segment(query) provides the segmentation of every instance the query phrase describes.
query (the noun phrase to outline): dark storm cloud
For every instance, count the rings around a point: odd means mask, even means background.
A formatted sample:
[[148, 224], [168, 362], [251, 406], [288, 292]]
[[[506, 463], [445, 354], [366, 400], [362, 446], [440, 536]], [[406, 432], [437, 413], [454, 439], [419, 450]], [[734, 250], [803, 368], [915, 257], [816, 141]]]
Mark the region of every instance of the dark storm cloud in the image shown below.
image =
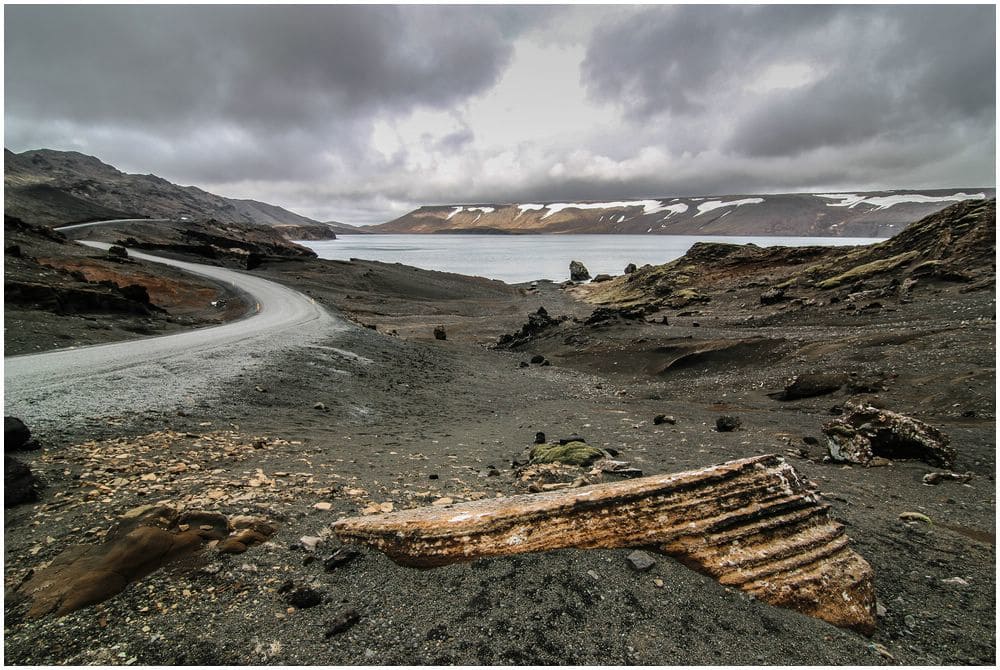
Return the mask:
[[509, 42], [487, 13], [452, 10], [446, 19], [441, 9], [385, 6], [193, 7], [7, 7], [6, 84], [16, 110], [56, 112], [60, 109], [75, 119], [162, 121], [202, 117], [207, 112], [279, 128], [336, 112], [423, 104], [442, 107], [493, 84], [510, 55]]
[[991, 6], [791, 7], [703, 7], [655, 8], [597, 32], [583, 64], [583, 78], [593, 97], [620, 101], [629, 117], [638, 120], [703, 114], [741, 99], [741, 90], [770, 65], [798, 62], [812, 65], [819, 73], [817, 80], [805, 86], [770, 92], [764, 104], [746, 104], [728, 132], [727, 148], [738, 154], [767, 157], [793, 155], [818, 148], [900, 137], [945, 124], [966, 124], [984, 130], [992, 126], [995, 106], [995, 8]]
[[16, 151], [40, 147], [83, 151], [129, 171], [148, 172], [227, 195], [268, 200], [315, 218], [381, 222], [425, 203], [568, 201], [805, 190], [991, 186], [995, 178], [995, 8], [991, 6], [418, 6], [35, 6], [5, 7], [5, 145]]
[[[319, 167], [317, 156], [325, 146], [347, 155], [365, 151], [364, 141], [371, 115], [422, 106], [444, 109], [494, 83], [511, 55], [511, 38], [525, 23], [526, 11], [476, 10], [465, 8], [371, 6], [135, 7], [14, 6], [6, 8], [5, 49], [8, 134], [31, 135], [31, 122], [62, 123], [92, 133], [94, 126], [145, 133], [194, 152], [177, 152], [177, 159], [208, 168], [191, 170], [192, 178], [211, 178], [226, 154], [233, 171], [259, 170], [259, 177], [271, 178], [283, 159], [297, 154], [308, 167]], [[259, 142], [258, 148], [238, 148], [244, 142]], [[245, 160], [258, 154], [271, 156], [271, 160]]]

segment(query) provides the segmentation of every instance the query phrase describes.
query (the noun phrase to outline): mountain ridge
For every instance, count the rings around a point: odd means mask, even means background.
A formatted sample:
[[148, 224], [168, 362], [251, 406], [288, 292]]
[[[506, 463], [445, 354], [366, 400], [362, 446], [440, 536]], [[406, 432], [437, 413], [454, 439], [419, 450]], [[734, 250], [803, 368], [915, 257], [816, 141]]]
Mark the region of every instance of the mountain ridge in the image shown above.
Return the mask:
[[338, 232], [354, 232], [354, 227], [338, 222], [320, 222], [275, 205], [249, 199], [235, 199], [217, 195], [195, 186], [178, 185], [156, 175], [125, 173], [93, 156], [74, 151], [38, 149], [16, 153], [4, 148], [5, 213], [32, 223], [51, 226], [115, 218], [140, 218], [185, 220], [214, 219], [223, 223], [264, 225], [273, 227], [290, 239], [331, 239]]
[[740, 235], [869, 237], [890, 237], [911, 223], [959, 201], [995, 197], [995, 188], [976, 189], [939, 189], [778, 194], [677, 197], [623, 201], [602, 201], [464, 204], [423, 206], [391, 221], [371, 227], [374, 231], [384, 233], [473, 233], [488, 230], [520, 234], [566, 234], [570, 233]]

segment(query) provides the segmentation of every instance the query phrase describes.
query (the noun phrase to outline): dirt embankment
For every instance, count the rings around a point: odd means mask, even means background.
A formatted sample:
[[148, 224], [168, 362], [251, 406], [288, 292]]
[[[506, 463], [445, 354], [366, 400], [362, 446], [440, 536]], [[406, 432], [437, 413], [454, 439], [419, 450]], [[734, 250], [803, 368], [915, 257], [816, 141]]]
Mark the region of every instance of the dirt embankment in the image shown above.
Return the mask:
[[[28, 618], [30, 603], [6, 601], [5, 657], [9, 663], [508, 664], [989, 664], [995, 663], [995, 271], [989, 262], [959, 255], [992, 244], [989, 235], [976, 244], [943, 243], [940, 235], [883, 247], [840, 251], [699, 247], [682, 260], [603, 283], [566, 288], [544, 282], [532, 289], [379, 263], [268, 259], [253, 272], [282, 281], [366, 325], [262, 365], [214, 399], [159, 413], [110, 412], [82, 432], [48, 426], [35, 436], [44, 448], [24, 458], [47, 483], [39, 502], [7, 510], [4, 583], [12, 589], [72, 545], [99, 545], [122, 514], [148, 502], [264, 519], [276, 533], [236, 555], [208, 546], [195, 558], [143, 576], [115, 596], [60, 617]], [[878, 626], [871, 638], [759, 601], [651, 550], [655, 563], [642, 573], [628, 561], [629, 550], [561, 550], [418, 570], [397, 565], [375, 550], [346, 553], [330, 530], [336, 518], [515, 495], [539, 487], [614, 476], [571, 465], [538, 470], [522, 466], [538, 431], [548, 439], [578, 437], [649, 475], [686, 470], [767, 453], [781, 454], [818, 489], [858, 553], [874, 568]], [[918, 419], [950, 438], [957, 477], [925, 477], [943, 468], [899, 457], [867, 467], [829, 461], [823, 427], [860, 400]], [[974, 231], [993, 224], [991, 210], [956, 210], [952, 223], [974, 214]], [[532, 312], [538, 317], [512, 348], [489, 348], [505, 333], [519, 332]], [[823, 283], [862, 268], [834, 286]], [[942, 222], [938, 233], [960, 229]]]

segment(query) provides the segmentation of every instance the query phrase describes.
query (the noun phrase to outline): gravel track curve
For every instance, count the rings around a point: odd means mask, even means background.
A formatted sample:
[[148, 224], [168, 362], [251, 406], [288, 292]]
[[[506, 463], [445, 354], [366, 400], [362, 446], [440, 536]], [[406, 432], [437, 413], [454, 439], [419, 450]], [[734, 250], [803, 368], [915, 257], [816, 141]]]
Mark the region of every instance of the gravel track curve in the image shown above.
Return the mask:
[[[213, 395], [240, 374], [271, 359], [276, 354], [319, 341], [352, 327], [344, 320], [329, 313], [308, 296], [268, 280], [232, 270], [171, 259], [130, 251], [131, 258], [168, 265], [227, 283], [248, 294], [256, 305], [255, 313], [243, 319], [223, 325], [159, 337], [4, 358], [4, 398], [6, 415], [17, 415], [33, 427], [51, 424], [76, 424], [90, 417], [117, 416], [126, 411], [162, 410], [193, 403]], [[108, 243], [84, 242], [88, 246], [107, 250]]]

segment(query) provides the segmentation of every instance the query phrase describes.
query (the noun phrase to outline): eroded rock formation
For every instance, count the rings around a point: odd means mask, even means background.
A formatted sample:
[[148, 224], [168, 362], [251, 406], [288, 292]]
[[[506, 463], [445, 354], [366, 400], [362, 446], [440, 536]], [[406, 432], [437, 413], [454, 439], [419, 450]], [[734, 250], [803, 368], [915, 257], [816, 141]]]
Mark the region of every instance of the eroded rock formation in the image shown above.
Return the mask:
[[850, 548], [842, 525], [828, 517], [828, 508], [783, 459], [771, 455], [738, 460], [700, 470], [494, 500], [477, 501], [443, 508], [429, 507], [376, 516], [340, 519], [333, 528], [342, 541], [372, 545], [403, 565], [431, 567], [486, 557], [569, 548], [655, 547], [726, 585], [736, 586], [771, 604], [790, 608], [835, 624], [868, 633], [873, 632], [875, 596], [872, 567]]
[[914, 418], [860, 402], [847, 402], [844, 415], [824, 424], [822, 430], [826, 437], [830, 457], [835, 461], [870, 465], [876, 458], [897, 459], [916, 459], [938, 467], [950, 468], [954, 465], [955, 451], [949, 444], [949, 438], [934, 427]]

